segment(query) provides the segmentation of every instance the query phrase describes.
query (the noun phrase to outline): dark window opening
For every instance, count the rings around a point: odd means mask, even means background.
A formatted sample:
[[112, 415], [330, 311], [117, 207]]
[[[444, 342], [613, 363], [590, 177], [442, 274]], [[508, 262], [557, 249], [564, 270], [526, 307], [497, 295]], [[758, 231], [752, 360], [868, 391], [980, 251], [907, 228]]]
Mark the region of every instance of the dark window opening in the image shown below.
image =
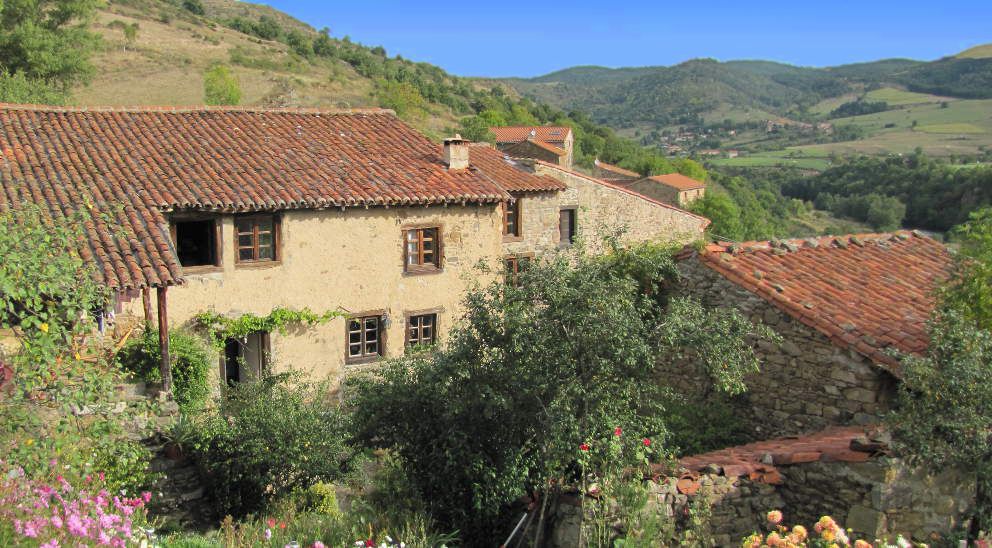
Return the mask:
[[563, 245], [569, 245], [573, 244], [576, 236], [576, 209], [562, 209], [560, 212], [559, 228], [560, 232], [560, 243]]
[[382, 355], [383, 349], [380, 327], [380, 316], [369, 316], [365, 317], [352, 318], [347, 321], [348, 351], [348, 360], [355, 360], [374, 359]]
[[227, 339], [225, 343], [224, 360], [224, 380], [229, 384], [251, 381], [260, 377], [267, 368], [269, 361], [269, 334], [265, 332], [255, 332], [243, 338], [235, 338]]
[[524, 256], [510, 256], [505, 259], [505, 267], [506, 283], [515, 287], [519, 286], [519, 275], [529, 266], [530, 257]]
[[437, 314], [426, 314], [410, 316], [407, 322], [407, 347], [426, 346], [433, 345], [436, 341]]
[[201, 220], [197, 221], [174, 222], [175, 236], [175, 243], [180, 263], [183, 267], [196, 266], [219, 265], [218, 259], [215, 220]]

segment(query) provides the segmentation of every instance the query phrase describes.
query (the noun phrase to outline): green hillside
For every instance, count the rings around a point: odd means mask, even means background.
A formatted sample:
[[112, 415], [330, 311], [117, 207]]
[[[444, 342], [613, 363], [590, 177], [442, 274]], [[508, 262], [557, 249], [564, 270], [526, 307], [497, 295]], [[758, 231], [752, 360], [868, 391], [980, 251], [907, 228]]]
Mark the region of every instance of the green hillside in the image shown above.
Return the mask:
[[978, 45], [961, 52], [956, 55], [956, 57], [963, 58], [988, 58], [992, 57], [992, 44], [984, 44], [982, 45]]

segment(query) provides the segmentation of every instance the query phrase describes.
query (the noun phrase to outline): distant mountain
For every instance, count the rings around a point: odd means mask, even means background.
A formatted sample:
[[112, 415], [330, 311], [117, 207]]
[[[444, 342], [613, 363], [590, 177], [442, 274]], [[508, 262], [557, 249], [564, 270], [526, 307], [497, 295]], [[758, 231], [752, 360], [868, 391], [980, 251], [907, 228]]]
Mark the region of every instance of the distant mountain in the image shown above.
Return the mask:
[[585, 111], [598, 121], [619, 128], [656, 128], [674, 125], [699, 123], [705, 119], [744, 118], [745, 113], [756, 112], [779, 116], [804, 118], [811, 107], [825, 99], [863, 92], [866, 88], [893, 85], [917, 92], [964, 98], [992, 98], [992, 57], [980, 57], [987, 49], [992, 56], [992, 45], [969, 49], [958, 56], [927, 62], [904, 59], [890, 59], [825, 68], [800, 67], [776, 62], [753, 60], [721, 62], [710, 59], [693, 59], [674, 66], [639, 67], [614, 69], [592, 66], [573, 67], [535, 78], [504, 80], [521, 94], [563, 108]]

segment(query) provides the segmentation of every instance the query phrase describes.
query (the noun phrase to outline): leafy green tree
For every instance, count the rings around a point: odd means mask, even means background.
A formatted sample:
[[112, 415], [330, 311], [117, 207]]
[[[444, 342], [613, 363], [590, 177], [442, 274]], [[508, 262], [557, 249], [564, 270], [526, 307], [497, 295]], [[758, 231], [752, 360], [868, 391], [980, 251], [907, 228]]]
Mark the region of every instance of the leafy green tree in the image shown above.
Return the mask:
[[313, 40], [312, 49], [315, 54], [321, 57], [333, 57], [336, 49], [329, 35], [331, 31], [326, 27], [324, 27]]
[[223, 65], [217, 64], [209, 68], [204, 75], [204, 87], [205, 103], [209, 105], [236, 105], [240, 103], [241, 97], [241, 91], [237, 80], [227, 67]]
[[709, 230], [712, 234], [733, 240], [742, 240], [745, 236], [741, 221], [741, 214], [740, 209], [730, 196], [721, 192], [715, 192], [711, 190], [704, 197], [693, 202], [690, 206], [690, 210], [711, 220]]
[[100, 36], [90, 31], [87, 25], [100, 4], [99, 0], [5, 0], [0, 13], [0, 62], [5, 70], [12, 74], [21, 74], [29, 80], [41, 82], [65, 93], [75, 84], [88, 81], [94, 70], [89, 58], [100, 42]]
[[122, 49], [126, 52], [127, 45], [132, 45], [136, 41], [139, 28], [139, 24], [137, 22], [127, 23], [121, 20], [115, 20], [108, 24], [108, 28], [114, 28], [120, 30], [122, 33]]
[[182, 0], [182, 7], [186, 10], [196, 15], [200, 15], [201, 16], [205, 14], [205, 10], [201, 0]]
[[314, 54], [313, 44], [315, 43], [299, 30], [293, 29], [286, 34], [286, 42], [294, 52], [303, 57], [309, 57]]
[[992, 331], [992, 208], [984, 208], [971, 213], [968, 221], [951, 231], [951, 238], [959, 244], [960, 248], [955, 257], [956, 268], [949, 282], [942, 292], [942, 299], [947, 305], [956, 309], [982, 329]]
[[0, 74], [0, 102], [19, 103], [54, 104], [63, 104], [66, 99], [66, 93], [57, 88], [40, 81], [28, 79], [23, 73], [12, 74], [3, 70]]
[[658, 360], [698, 359], [722, 389], [740, 390], [743, 374], [756, 370], [757, 362], [745, 339], [756, 327], [734, 311], [708, 311], [691, 301], [676, 298], [669, 303], [656, 290], [672, 282], [672, 257], [641, 249], [625, 250], [617, 246], [607, 257], [589, 257], [581, 253], [551, 257], [531, 264], [513, 286], [496, 281], [467, 294], [463, 321], [452, 329], [448, 345], [431, 353], [420, 353], [386, 364], [377, 375], [351, 380], [355, 396], [350, 400], [357, 439], [374, 446], [391, 449], [401, 456], [415, 485], [444, 527], [457, 528], [468, 543], [491, 538], [509, 525], [502, 518], [506, 504], [531, 490], [546, 491], [574, 479], [580, 445], [599, 434], [621, 428], [627, 435], [654, 440], [663, 447], [666, 430], [662, 400], [669, 390], [654, 372]]
[[378, 80], [374, 92], [377, 100], [382, 107], [394, 110], [399, 117], [406, 118], [422, 114], [427, 105], [425, 99], [413, 85], [403, 82], [393, 82], [385, 80]]

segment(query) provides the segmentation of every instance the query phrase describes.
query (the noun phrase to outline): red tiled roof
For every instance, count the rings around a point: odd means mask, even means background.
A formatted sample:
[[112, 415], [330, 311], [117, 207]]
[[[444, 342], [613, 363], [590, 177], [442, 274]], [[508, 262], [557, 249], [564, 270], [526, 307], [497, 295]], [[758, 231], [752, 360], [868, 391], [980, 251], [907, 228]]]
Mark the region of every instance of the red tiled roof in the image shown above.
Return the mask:
[[377, 110], [339, 112], [310, 109], [190, 108], [74, 108], [0, 104], [0, 209], [34, 201], [59, 215], [89, 205], [99, 214], [87, 228], [90, 243], [80, 254], [97, 264], [99, 280], [113, 288], [124, 289], [180, 283], [183, 275], [173, 250], [163, 212], [184, 209], [232, 212], [282, 209], [475, 202], [493, 204], [509, 197], [490, 177], [472, 169], [448, 171], [435, 144], [397, 119], [390, 111]]
[[512, 155], [518, 150], [527, 145], [533, 145], [548, 151], [558, 156], [563, 156], [567, 154], [566, 151], [558, 147], [548, 143], [532, 139], [529, 139], [524, 141], [519, 142], [509, 145], [504, 148], [504, 151]]
[[680, 191], [684, 191], [705, 188], [705, 183], [691, 178], [678, 173], [667, 174], [648, 177], [648, 179], [676, 189]]
[[870, 427], [852, 426], [848, 427], [832, 427], [810, 435], [767, 440], [682, 458], [680, 462], [681, 466], [693, 472], [701, 472], [712, 466], [720, 467], [723, 475], [730, 477], [746, 476], [755, 481], [776, 484], [782, 481], [781, 475], [774, 466], [780, 466], [822, 461], [861, 462], [868, 461], [875, 453], [887, 451], [886, 443], [871, 441]]
[[477, 168], [484, 174], [488, 176], [506, 192], [525, 192], [562, 191], [567, 189], [566, 185], [553, 177], [541, 176], [520, 169], [515, 161], [486, 143], [471, 143], [470, 148], [470, 164]]
[[596, 159], [594, 165], [606, 171], [612, 172], [625, 177], [639, 179], [642, 177], [639, 173], [614, 165]]
[[542, 141], [548, 143], [564, 143], [567, 136], [571, 131], [570, 127], [560, 126], [496, 126], [488, 129], [496, 136], [496, 142], [499, 144], [524, 141], [531, 137], [531, 132], [534, 132], [533, 140]]
[[952, 258], [942, 244], [918, 232], [901, 231], [893, 234], [875, 234], [790, 240], [782, 242], [751, 242], [730, 246], [714, 244], [708, 246], [699, 256], [701, 262], [733, 282], [763, 298], [784, 312], [824, 334], [840, 346], [855, 350], [897, 374], [897, 362], [885, 352], [889, 348], [908, 353], [922, 353], [928, 345], [926, 324], [934, 305], [933, 290], [949, 273]]
[[685, 215], [697, 218], [703, 223], [701, 228], [705, 229], [712, 221], [707, 218], [666, 203], [654, 199], [615, 183], [597, 178], [551, 163], [534, 159], [534, 163], [555, 169], [586, 180], [593, 183], [626, 193], [652, 203], [681, 213]]

